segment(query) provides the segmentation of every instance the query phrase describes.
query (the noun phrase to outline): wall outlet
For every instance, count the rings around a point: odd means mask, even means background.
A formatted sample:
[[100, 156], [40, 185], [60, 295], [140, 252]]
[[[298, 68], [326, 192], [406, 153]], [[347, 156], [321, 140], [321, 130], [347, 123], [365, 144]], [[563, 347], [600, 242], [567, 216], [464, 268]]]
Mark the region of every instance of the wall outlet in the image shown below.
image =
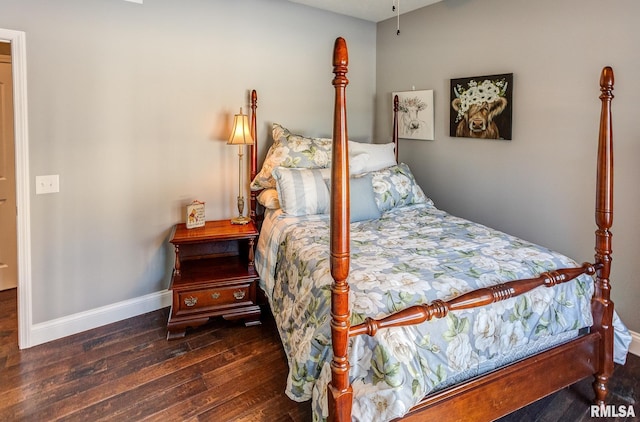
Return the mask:
[[36, 176], [36, 194], [56, 193], [59, 192], [59, 175], [46, 175], [42, 176]]

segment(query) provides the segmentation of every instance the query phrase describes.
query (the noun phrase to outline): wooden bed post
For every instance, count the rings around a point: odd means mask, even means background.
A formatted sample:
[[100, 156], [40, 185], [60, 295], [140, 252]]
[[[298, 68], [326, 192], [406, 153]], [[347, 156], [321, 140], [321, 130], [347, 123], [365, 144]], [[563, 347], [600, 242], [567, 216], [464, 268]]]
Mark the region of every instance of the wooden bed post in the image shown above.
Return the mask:
[[594, 328], [601, 334], [598, 368], [593, 386], [595, 393], [595, 404], [604, 405], [607, 394], [607, 382], [613, 371], [613, 337], [614, 331], [612, 326], [614, 305], [610, 298], [610, 285], [609, 281], [611, 262], [611, 229], [613, 218], [613, 144], [611, 110], [611, 103], [613, 96], [614, 75], [611, 67], [605, 67], [602, 71], [600, 82], [601, 90], [600, 98], [602, 103], [598, 145], [597, 176], [595, 218], [598, 228], [596, 232], [595, 259], [597, 270], [594, 296], [592, 300], [592, 311], [594, 318]]
[[331, 273], [334, 281], [331, 287], [331, 330], [333, 357], [331, 363], [332, 379], [328, 386], [328, 401], [329, 421], [346, 422], [351, 420], [352, 390], [349, 379], [348, 343], [350, 323], [349, 319], [350, 315], [348, 302], [349, 294], [348, 278], [350, 262], [350, 208], [348, 148], [348, 138], [346, 112], [346, 87], [348, 83], [346, 76], [348, 69], [348, 51], [344, 38], [337, 38], [334, 47], [333, 63], [335, 76], [332, 82], [335, 88], [335, 94], [331, 182], [331, 201], [330, 261]]
[[[254, 141], [250, 149], [251, 158], [250, 159], [250, 181], [253, 181], [257, 174], [258, 168], [258, 150], [257, 129], [256, 111], [257, 107], [257, 91], [252, 89], [250, 102], [251, 114], [250, 132]], [[256, 224], [257, 196], [258, 192], [251, 190], [250, 193], [250, 217]]]
[[396, 163], [398, 163], [398, 154], [399, 146], [398, 129], [399, 131], [398, 124], [399, 98], [398, 95], [395, 95], [393, 101], [393, 126], [392, 139], [394, 144], [395, 156]]

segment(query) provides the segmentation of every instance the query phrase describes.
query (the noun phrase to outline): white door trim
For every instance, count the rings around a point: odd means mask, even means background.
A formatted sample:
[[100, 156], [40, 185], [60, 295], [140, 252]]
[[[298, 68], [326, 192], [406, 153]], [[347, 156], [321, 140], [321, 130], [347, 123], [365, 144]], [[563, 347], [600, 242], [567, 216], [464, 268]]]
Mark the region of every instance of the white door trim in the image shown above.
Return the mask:
[[0, 39], [11, 42], [14, 106], [14, 129], [15, 155], [17, 219], [18, 271], [17, 291], [18, 295], [18, 345], [21, 349], [31, 347], [32, 307], [31, 241], [30, 226], [29, 146], [28, 133], [27, 82], [26, 59], [26, 36], [24, 32], [4, 29], [0, 29]]

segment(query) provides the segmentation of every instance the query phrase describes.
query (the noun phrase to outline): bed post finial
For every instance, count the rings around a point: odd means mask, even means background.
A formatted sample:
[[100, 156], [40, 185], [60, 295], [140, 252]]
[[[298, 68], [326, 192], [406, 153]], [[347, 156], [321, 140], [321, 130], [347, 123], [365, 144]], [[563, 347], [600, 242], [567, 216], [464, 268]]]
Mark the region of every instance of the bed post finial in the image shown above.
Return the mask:
[[612, 235], [610, 231], [613, 220], [613, 143], [611, 109], [611, 103], [613, 96], [614, 75], [611, 67], [605, 67], [602, 71], [600, 81], [601, 114], [598, 145], [595, 220], [598, 228], [596, 232], [595, 261], [598, 269], [596, 275], [595, 291], [592, 301], [592, 311], [594, 318], [594, 327], [601, 335], [598, 371], [596, 373], [593, 385], [595, 393], [595, 404], [604, 405], [608, 390], [607, 386], [608, 380], [613, 371], [613, 315], [614, 305], [610, 298], [610, 283], [609, 279], [611, 268], [612, 255], [611, 241]]
[[[340, 67], [344, 68], [343, 76], [347, 73], [348, 59], [348, 51], [347, 47], [346, 42], [343, 37], [339, 37], [335, 40], [334, 47], [333, 60], [334, 72], [337, 78], [338, 74], [335, 70], [336, 67]], [[335, 86], [335, 79], [334, 84]]]
[[343, 38], [337, 38], [334, 45], [333, 64], [335, 76], [332, 83], [335, 90], [331, 182], [330, 231], [330, 258], [331, 274], [334, 281], [331, 287], [331, 330], [333, 357], [331, 363], [332, 376], [327, 395], [329, 415], [329, 421], [346, 422], [351, 420], [352, 390], [349, 379], [348, 343], [350, 324], [350, 317], [348, 300], [349, 294], [348, 278], [350, 262], [350, 208], [347, 118], [346, 117], [346, 87], [348, 83], [346, 76], [348, 69], [348, 55], [346, 43]]
[[[601, 89], [607, 89], [610, 95], [613, 89], [614, 83], [614, 75], [613, 70], [609, 65], [603, 68], [601, 73], [601, 77], [600, 81]], [[610, 97], [613, 98], [613, 96]]]

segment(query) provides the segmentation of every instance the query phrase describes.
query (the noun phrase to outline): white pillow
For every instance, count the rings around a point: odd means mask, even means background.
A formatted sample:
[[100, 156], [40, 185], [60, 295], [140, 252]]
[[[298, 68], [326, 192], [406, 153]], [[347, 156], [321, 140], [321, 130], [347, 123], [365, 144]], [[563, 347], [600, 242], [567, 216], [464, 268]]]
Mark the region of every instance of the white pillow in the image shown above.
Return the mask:
[[368, 153], [356, 153], [349, 150], [349, 165], [350, 175], [355, 175], [360, 174], [366, 172], [367, 163], [370, 157]]
[[328, 213], [330, 200], [329, 191], [325, 183], [322, 170], [326, 173], [326, 169], [312, 169], [295, 168], [275, 167], [272, 173], [275, 180], [280, 206], [285, 213], [296, 216]]
[[[395, 147], [394, 143], [378, 144], [361, 143], [353, 141], [349, 141], [349, 152], [350, 156], [356, 156], [363, 153], [368, 155], [362, 172], [368, 172], [380, 170], [397, 164], [395, 157]], [[351, 172], [352, 174], [356, 174], [355, 172]]]
[[[365, 170], [369, 154], [365, 153], [351, 154], [351, 151], [349, 154], [349, 174], [353, 176], [354, 175], [359, 175], [366, 172]], [[331, 179], [331, 168], [324, 168], [320, 169], [324, 179]]]

